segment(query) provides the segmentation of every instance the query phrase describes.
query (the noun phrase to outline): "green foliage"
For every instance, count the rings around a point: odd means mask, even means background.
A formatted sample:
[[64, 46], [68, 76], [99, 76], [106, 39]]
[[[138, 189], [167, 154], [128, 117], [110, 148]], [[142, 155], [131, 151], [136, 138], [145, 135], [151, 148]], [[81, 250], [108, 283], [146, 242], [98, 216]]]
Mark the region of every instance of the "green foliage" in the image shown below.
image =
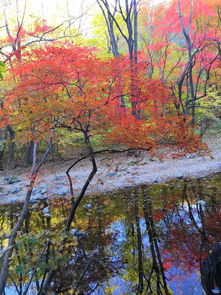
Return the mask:
[[201, 134], [202, 134], [209, 128], [214, 130], [213, 132], [215, 131], [217, 127], [216, 127], [219, 122], [221, 118], [221, 101], [220, 90], [218, 86], [217, 85], [213, 85], [208, 89], [207, 96], [203, 98], [198, 102], [197, 111], [197, 121], [200, 126], [201, 126]]
[[220, 113], [221, 107], [221, 92], [220, 94], [221, 89], [215, 85], [213, 85], [208, 89], [208, 93], [206, 97], [200, 100], [200, 108], [201, 106], [199, 113], [203, 116], [209, 117], [215, 119], [220, 119], [221, 117], [221, 111]]
[[[108, 32], [106, 23], [102, 13], [97, 13], [94, 17], [91, 22], [94, 28], [93, 27], [92, 33], [93, 37], [92, 38], [88, 38], [86, 42], [86, 45], [91, 46], [95, 46], [95, 47], [99, 48], [98, 55], [101, 58], [105, 58], [112, 57], [113, 55], [111, 48], [110, 40]], [[118, 49], [120, 54], [123, 54], [127, 52], [126, 44], [120, 35], [115, 23], [113, 24], [114, 30], [114, 34], [115, 34], [118, 45]], [[125, 33], [125, 23], [121, 16], [117, 14], [118, 15], [115, 15], [116, 20], [119, 25], [124, 33]]]
[[0, 79], [2, 80], [3, 79], [3, 75], [5, 70], [5, 65], [1, 60], [0, 62]]
[[4, 151], [5, 145], [5, 141], [0, 141], [0, 152]]

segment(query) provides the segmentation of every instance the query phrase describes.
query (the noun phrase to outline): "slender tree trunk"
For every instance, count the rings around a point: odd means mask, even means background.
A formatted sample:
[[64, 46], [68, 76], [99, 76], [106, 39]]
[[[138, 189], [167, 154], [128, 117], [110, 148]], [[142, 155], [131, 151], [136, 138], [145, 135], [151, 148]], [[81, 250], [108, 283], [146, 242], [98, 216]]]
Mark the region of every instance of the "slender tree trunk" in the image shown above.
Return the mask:
[[143, 257], [142, 242], [142, 238], [140, 225], [139, 210], [139, 196], [137, 188], [135, 188], [135, 218], [136, 222], [137, 240], [138, 258], [138, 279], [139, 281], [138, 286], [138, 290], [139, 294], [142, 294], [144, 289], [144, 280], [143, 261]]
[[7, 136], [7, 130], [5, 129], [0, 129], [0, 171], [4, 170], [3, 165], [3, 159], [5, 151], [5, 148]]
[[4, 290], [6, 285], [6, 281], [8, 277], [9, 273], [9, 266], [11, 257], [13, 253], [13, 249], [15, 244], [15, 240], [19, 231], [20, 231], [23, 223], [28, 213], [28, 207], [32, 192], [38, 172], [40, 168], [45, 161], [50, 151], [50, 145], [49, 145], [44, 155], [39, 163], [32, 172], [29, 187], [28, 187], [25, 200], [21, 214], [15, 226], [12, 230], [9, 239], [8, 246], [2, 260], [2, 265], [0, 273], [0, 295], [4, 295], [5, 291]]
[[134, 0], [134, 59], [135, 63], [138, 63], [138, 25], [137, 21], [138, 15], [137, 4], [137, 0]]
[[97, 166], [95, 156], [93, 152], [93, 149], [90, 142], [87, 132], [84, 132], [85, 142], [86, 143], [88, 147], [88, 151], [90, 155], [90, 157], [92, 164], [92, 170], [87, 179], [77, 199], [75, 201], [72, 197], [72, 206], [70, 210], [69, 216], [67, 221], [66, 223], [65, 230], [67, 233], [70, 229], [71, 224], [74, 219], [75, 213], [81, 201], [84, 196], [89, 185], [97, 171]]
[[150, 248], [153, 261], [153, 269], [155, 270], [157, 282], [157, 294], [163, 294], [161, 290], [162, 287], [164, 290], [164, 294], [166, 295], [170, 295], [170, 293], [168, 289], [167, 282], [164, 269], [160, 251], [158, 244], [158, 238], [157, 231], [156, 231], [153, 219], [152, 202], [148, 194], [148, 192], [145, 186], [142, 186], [143, 198], [143, 209], [145, 221], [150, 243]]
[[[33, 171], [36, 165], [37, 159], [37, 142], [33, 142], [32, 155], [32, 171]], [[52, 150], [52, 142], [50, 142], [51, 148]]]
[[[123, 7], [120, 0], [116, 0], [110, 7], [108, 0], [96, 0], [104, 16], [106, 22], [113, 53], [115, 57], [119, 54], [116, 40], [116, 36], [114, 30], [114, 23], [116, 26], [116, 28], [125, 41], [127, 45], [129, 57], [133, 65], [131, 68], [131, 74], [132, 80], [134, 77], [134, 64], [137, 64], [138, 60], [138, 24], [137, 19], [138, 17], [137, 0], [125, 0], [124, 5], [125, 9], [121, 8]], [[138, 105], [138, 100], [135, 95], [136, 89], [136, 82], [131, 81], [131, 96], [130, 100], [131, 106], [131, 114], [135, 116], [137, 119], [141, 119], [141, 110]], [[118, 21], [116, 16], [116, 12], [118, 12], [125, 24], [126, 28], [126, 34], [122, 29], [122, 25]], [[121, 96], [121, 106], [125, 108], [126, 106], [124, 96]], [[110, 9], [113, 7], [113, 10]]]
[[[87, 144], [88, 150], [92, 164], [92, 170], [87, 179], [81, 190], [81, 191], [77, 199], [75, 200], [73, 195], [73, 191], [71, 179], [69, 173], [71, 169], [72, 168], [73, 168], [75, 164], [70, 167], [67, 172], [68, 177], [70, 182], [70, 186], [72, 198], [72, 206], [69, 212], [69, 214], [65, 227], [64, 231], [67, 232], [69, 231], [72, 223], [74, 219], [76, 211], [82, 200], [84, 196], [89, 185], [97, 171], [97, 168], [95, 156], [93, 152], [93, 148], [91, 145], [87, 131], [82, 130], [84, 134], [85, 143]], [[46, 295], [49, 287], [52, 281], [55, 274], [56, 274], [56, 270], [52, 268], [51, 268], [45, 281], [41, 289], [38, 293], [38, 295]], [[65, 238], [63, 242], [65, 245]], [[74, 162], [77, 163], [78, 161]]]
[[7, 130], [9, 134], [9, 143], [8, 147], [9, 153], [8, 168], [10, 169], [14, 169], [15, 167], [15, 133], [11, 126], [7, 126]]
[[188, 50], [189, 61], [188, 62], [189, 65], [188, 70], [187, 82], [189, 83], [190, 91], [190, 101], [187, 98], [186, 102], [186, 109], [189, 114], [188, 106], [191, 101], [192, 115], [192, 124], [194, 127], [195, 123], [195, 109], [196, 103], [195, 101], [196, 95], [194, 87], [193, 76], [193, 48], [192, 43], [190, 37], [190, 32], [192, 23], [193, 9], [193, 1], [191, 0], [190, 3], [190, 14], [189, 18], [188, 27], [185, 27], [185, 25], [183, 19], [180, 0], [178, 0], [178, 9], [180, 22], [183, 34], [185, 38]]
[[141, 110], [139, 106], [139, 102], [138, 95], [136, 78], [137, 76], [138, 53], [138, 25], [137, 21], [138, 15], [137, 4], [137, 0], [133, 0], [133, 29], [132, 26], [132, 21], [129, 27], [128, 31], [131, 32], [131, 44], [129, 47], [129, 51], [131, 51], [130, 57], [132, 62], [132, 66], [131, 71], [132, 71], [131, 76], [132, 82], [131, 80], [132, 88], [132, 114], [136, 117], [137, 121], [141, 119]]
[[2, 147], [0, 151], [0, 171], [3, 171], [4, 170], [3, 165], [3, 161], [4, 151], [4, 147]]
[[24, 159], [24, 166], [27, 167], [31, 166], [33, 162], [33, 155], [34, 143], [33, 141], [29, 143], [26, 146], [25, 154]]

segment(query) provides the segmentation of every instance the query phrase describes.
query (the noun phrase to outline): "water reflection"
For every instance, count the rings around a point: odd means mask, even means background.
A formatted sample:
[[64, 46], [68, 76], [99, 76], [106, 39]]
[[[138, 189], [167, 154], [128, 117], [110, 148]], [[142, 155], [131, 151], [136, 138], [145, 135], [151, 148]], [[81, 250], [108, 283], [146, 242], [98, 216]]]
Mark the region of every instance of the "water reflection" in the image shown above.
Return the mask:
[[[161, 185], [143, 186], [100, 196], [87, 197], [85, 201], [78, 210], [75, 222], [69, 234], [64, 234], [65, 223], [71, 203], [63, 200], [43, 200], [30, 204], [30, 211], [16, 242], [15, 249], [10, 268], [10, 276], [7, 283], [6, 294], [77, 294], [153, 294], [157, 295], [182, 294], [195, 295], [202, 294], [199, 273], [199, 262], [207, 256], [211, 246], [220, 240], [220, 217], [221, 175], [217, 174], [213, 178], [193, 180], [182, 180]], [[7, 237], [10, 230], [14, 226], [21, 208], [20, 204], [0, 206], [0, 223], [1, 227], [0, 242], [0, 248], [4, 249], [7, 245]]]

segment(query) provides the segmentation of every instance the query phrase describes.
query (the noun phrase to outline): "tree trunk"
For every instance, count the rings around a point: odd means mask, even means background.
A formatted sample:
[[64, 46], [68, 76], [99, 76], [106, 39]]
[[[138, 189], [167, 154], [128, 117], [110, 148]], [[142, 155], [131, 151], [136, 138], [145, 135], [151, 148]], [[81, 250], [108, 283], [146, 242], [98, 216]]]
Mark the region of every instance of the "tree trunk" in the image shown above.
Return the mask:
[[9, 266], [11, 257], [13, 253], [13, 249], [15, 244], [15, 240], [19, 231], [20, 231], [23, 223], [28, 213], [28, 207], [32, 192], [38, 172], [40, 168], [45, 161], [50, 151], [50, 147], [49, 145], [44, 155], [39, 163], [32, 172], [29, 186], [27, 190], [26, 196], [22, 211], [15, 226], [12, 230], [9, 239], [8, 246], [6, 250], [2, 259], [2, 264], [0, 274], [0, 295], [6, 294], [5, 293], [5, 291], [6, 281], [9, 275]]
[[0, 129], [0, 171], [3, 171], [4, 170], [3, 165], [3, 158], [5, 150], [6, 136], [6, 130], [4, 129]]
[[144, 286], [144, 278], [143, 259], [143, 254], [142, 239], [140, 223], [139, 212], [139, 193], [137, 188], [134, 189], [135, 207], [135, 217], [137, 236], [137, 242], [138, 260], [138, 292], [139, 294], [143, 294]]
[[34, 142], [32, 141], [33, 142], [29, 142], [26, 146], [25, 154], [24, 159], [24, 166], [27, 167], [31, 166], [33, 162], [33, 154]]
[[89, 138], [89, 134], [88, 136], [87, 132], [84, 132], [85, 144], [86, 142], [92, 165], [92, 170], [83, 186], [81, 191], [77, 199], [75, 201], [73, 195], [72, 197], [72, 205], [66, 224], [65, 228], [65, 232], [67, 232], [70, 230], [71, 224], [74, 219], [75, 215], [75, 213], [81, 201], [85, 194], [88, 187], [91, 182], [97, 171], [97, 166], [95, 156], [93, 152], [93, 148], [91, 144]]
[[7, 131], [9, 134], [9, 146], [8, 144], [9, 153], [8, 168], [10, 169], [14, 169], [15, 167], [15, 155], [14, 157], [15, 151], [15, 133], [11, 126], [7, 126]]

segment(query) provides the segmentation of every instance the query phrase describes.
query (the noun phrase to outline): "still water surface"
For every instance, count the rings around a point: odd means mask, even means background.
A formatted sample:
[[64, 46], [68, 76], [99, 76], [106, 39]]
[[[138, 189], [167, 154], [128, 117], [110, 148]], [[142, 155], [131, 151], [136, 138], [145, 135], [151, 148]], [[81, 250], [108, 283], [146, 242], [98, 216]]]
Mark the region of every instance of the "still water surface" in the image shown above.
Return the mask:
[[[147, 294], [202, 295], [202, 290], [200, 280], [199, 267], [200, 261], [207, 256], [212, 245], [221, 240], [221, 174], [217, 174], [212, 177], [195, 180], [182, 180], [161, 184], [142, 186], [103, 195], [86, 197], [78, 209], [75, 221], [69, 234], [62, 234], [71, 204], [70, 201], [58, 200], [39, 200], [35, 203], [30, 204], [30, 211], [17, 240], [13, 258], [11, 262], [10, 277], [6, 290], [6, 295], [17, 294], [25, 294], [26, 288], [30, 285], [27, 294], [41, 294], [43, 286], [51, 268], [55, 271], [50, 287], [46, 294], [92, 294], [96, 295], [101, 294]], [[23, 204], [14, 204], [0, 206], [0, 248], [4, 246], [9, 229], [13, 227]]]

